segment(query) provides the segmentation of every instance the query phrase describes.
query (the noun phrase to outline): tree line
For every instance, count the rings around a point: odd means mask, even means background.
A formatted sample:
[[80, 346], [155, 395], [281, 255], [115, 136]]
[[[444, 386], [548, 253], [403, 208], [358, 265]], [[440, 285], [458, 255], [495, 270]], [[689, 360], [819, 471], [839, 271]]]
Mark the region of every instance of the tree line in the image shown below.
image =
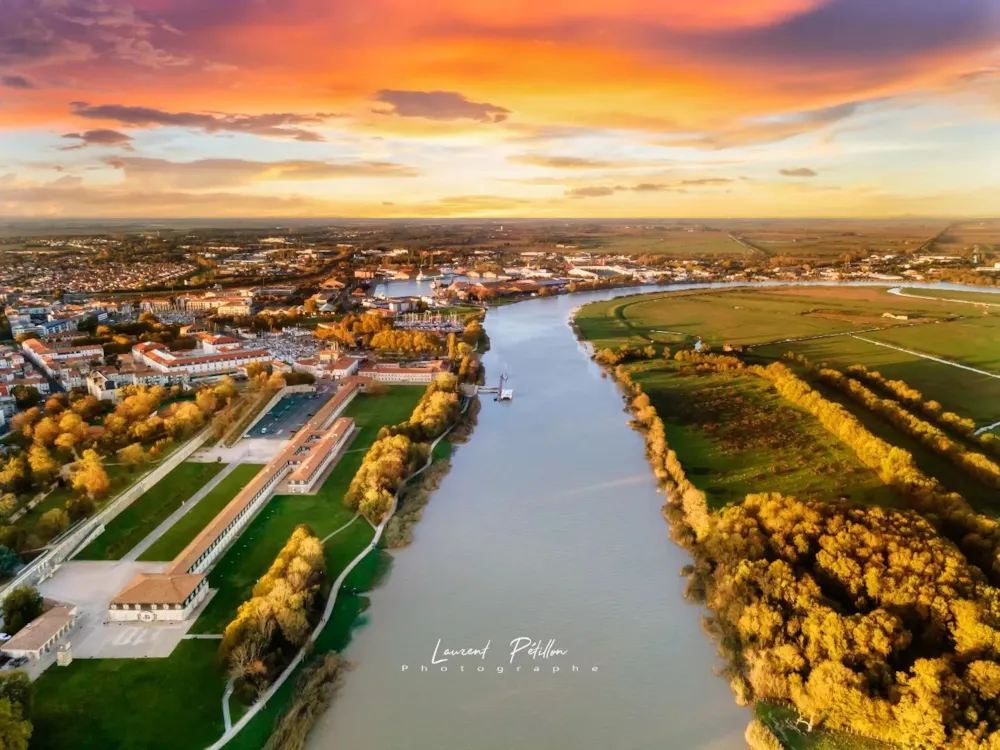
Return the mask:
[[145, 464], [158, 459], [176, 440], [185, 439], [203, 426], [212, 413], [228, 404], [238, 392], [231, 380], [226, 377], [217, 384], [199, 389], [192, 400], [180, 401], [161, 409], [167, 400], [183, 396], [180, 388], [138, 385], [119, 389], [120, 400], [98, 425], [91, 425], [87, 419], [94, 419], [105, 409], [90, 397], [72, 399], [65, 393], [48, 398], [43, 409], [36, 407], [17, 415], [13, 421], [16, 442], [20, 449], [0, 464], [0, 513], [7, 519], [37, 493], [53, 491], [60, 485], [71, 487], [74, 494], [60, 507], [50, 509], [40, 516], [31, 529], [14, 522], [0, 523], [0, 546], [19, 552], [39, 547], [67, 530], [70, 525], [93, 514], [99, 502], [109, 494], [113, 484], [106, 466], [119, 463], [132, 473]]
[[[729, 675], [740, 702], [764, 700], [792, 704], [807, 732], [820, 725], [858, 732], [880, 740], [918, 748], [993, 748], [1000, 745], [1000, 592], [991, 582], [1000, 577], [997, 522], [976, 514], [961, 497], [920, 472], [908, 453], [877, 438], [841, 405], [827, 400], [782, 364], [746, 366], [739, 358], [689, 353], [677, 358], [700, 370], [765, 377], [785, 398], [816, 417], [919, 512], [856, 507], [846, 502], [805, 502], [775, 494], [748, 496], [743, 502], [712, 513], [705, 494], [692, 485], [666, 439], [661, 418], [625, 366], [612, 371], [625, 390], [635, 428], [645, 435], [647, 456], [668, 494], [664, 510], [673, 536], [696, 556], [688, 589], [714, 612], [709, 624], [730, 664]], [[772, 732], [755, 720], [746, 734], [753, 748], [780, 748]]]
[[951, 439], [940, 429], [909, 412], [892, 399], [883, 399], [860, 382], [830, 368], [822, 368], [815, 372], [820, 381], [829, 384], [890, 423], [903, 433], [912, 437], [925, 446], [945, 457], [976, 479], [991, 488], [1000, 489], [1000, 466], [982, 454], [968, 450], [961, 444]]
[[308, 638], [323, 600], [323, 589], [326, 583], [326, 563], [322, 542], [306, 525], [299, 525], [294, 531], [268, 570], [254, 586], [251, 598], [239, 606], [235, 619], [225, 628], [219, 650], [220, 658], [226, 663], [235, 682], [236, 692], [245, 703], [250, 703], [273, 682]]
[[968, 441], [976, 443], [995, 454], [1000, 456], [1000, 437], [991, 433], [976, 435], [976, 425], [974, 421], [943, 409], [940, 403], [934, 400], [925, 400], [923, 394], [902, 380], [890, 380], [877, 371], [871, 371], [862, 365], [852, 365], [846, 368], [846, 372], [850, 377], [860, 381], [917, 411], [924, 417], [942, 428]]
[[360, 512], [373, 524], [379, 524], [391, 508], [394, 495], [403, 482], [412, 472], [425, 463], [430, 452], [430, 442], [442, 434], [460, 417], [460, 384], [457, 376], [451, 373], [442, 373], [429, 385], [407, 421], [381, 429], [376, 440], [369, 449], [345, 496], [345, 506]]

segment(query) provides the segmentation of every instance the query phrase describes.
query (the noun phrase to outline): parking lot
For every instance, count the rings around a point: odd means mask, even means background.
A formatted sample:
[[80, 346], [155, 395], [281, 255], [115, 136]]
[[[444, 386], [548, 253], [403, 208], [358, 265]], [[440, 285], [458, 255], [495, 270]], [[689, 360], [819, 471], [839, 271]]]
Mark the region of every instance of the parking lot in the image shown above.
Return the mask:
[[329, 396], [329, 392], [318, 392], [314, 394], [305, 393], [288, 395], [282, 398], [254, 427], [246, 437], [254, 439], [286, 440], [291, 437], [292, 431], [306, 422], [322, 405]]

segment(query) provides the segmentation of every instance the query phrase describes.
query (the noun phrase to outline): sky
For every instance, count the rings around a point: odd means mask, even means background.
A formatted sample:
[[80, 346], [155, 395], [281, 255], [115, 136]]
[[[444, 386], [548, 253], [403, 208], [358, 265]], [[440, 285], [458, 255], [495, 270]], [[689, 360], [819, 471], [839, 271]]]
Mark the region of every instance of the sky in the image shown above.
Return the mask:
[[995, 216], [1000, 214], [1000, 2], [994, 0], [290, 0], [0, 0], [0, 218], [83, 217], [596, 217]]

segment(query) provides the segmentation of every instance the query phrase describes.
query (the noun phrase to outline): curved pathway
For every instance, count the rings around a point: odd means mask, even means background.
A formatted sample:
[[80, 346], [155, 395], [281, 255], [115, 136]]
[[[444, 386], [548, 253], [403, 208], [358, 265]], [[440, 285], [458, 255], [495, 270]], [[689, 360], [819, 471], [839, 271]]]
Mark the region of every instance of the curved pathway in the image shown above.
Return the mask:
[[327, 541], [347, 528], [359, 517], [360, 513], [356, 512], [354, 516], [350, 520], [340, 527], [322, 539], [321, 542], [324, 546]]
[[[222, 709], [226, 731], [208, 750], [217, 750], [223, 747], [265, 707], [268, 701], [292, 675], [305, 657], [309, 644], [317, 639], [328, 622], [333, 612], [337, 599], [337, 595], [347, 577], [362, 560], [377, 547], [386, 526], [396, 511], [399, 494], [411, 480], [425, 471], [433, 462], [434, 449], [455, 427], [457, 422], [431, 443], [425, 465], [408, 477], [401, 485], [393, 497], [392, 505], [382, 521], [376, 526], [372, 543], [363, 550], [344, 568], [331, 587], [331, 592], [322, 617], [311, 634], [305, 646], [300, 650], [274, 683], [270, 686], [235, 724], [230, 723], [229, 701], [235, 682], [230, 678], [222, 700]], [[340, 531], [356, 519], [352, 520], [332, 534], [327, 539]], [[464, 415], [469, 402], [462, 411]]]
[[948, 302], [974, 305], [988, 307], [1000, 307], [1000, 303], [993, 303], [976, 300], [961, 299], [938, 297], [914, 294], [906, 292], [900, 287], [896, 287], [888, 290], [888, 293], [898, 296], [940, 302]]

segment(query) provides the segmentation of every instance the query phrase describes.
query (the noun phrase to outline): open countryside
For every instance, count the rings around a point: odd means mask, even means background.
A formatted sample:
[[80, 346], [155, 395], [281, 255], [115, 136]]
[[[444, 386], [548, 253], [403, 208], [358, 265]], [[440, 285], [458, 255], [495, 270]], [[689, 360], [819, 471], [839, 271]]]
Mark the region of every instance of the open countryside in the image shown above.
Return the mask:
[[913, 354], [873, 344], [866, 340], [883, 342], [1000, 375], [1000, 315], [992, 316], [981, 308], [941, 300], [901, 298], [877, 287], [790, 287], [775, 289], [736, 289], [717, 292], [696, 291], [623, 298], [593, 308], [603, 313], [580, 320], [592, 336], [614, 345], [693, 344], [698, 340], [716, 348], [728, 346], [752, 347], [754, 354], [774, 359], [795, 351], [813, 360], [844, 366], [857, 363], [880, 371], [891, 379], [913, 380], [912, 385], [951, 410], [987, 425], [1000, 419], [1000, 401], [990, 395], [1000, 395], [1000, 379], [958, 368]]
[[[648, 459], [671, 495], [664, 509], [674, 538], [694, 554], [687, 593], [716, 614], [709, 628], [729, 662], [726, 673], [740, 702], [753, 704], [758, 718], [746, 734], [753, 747], [785, 747], [924, 746], [904, 721], [877, 718], [906, 710], [895, 691], [910, 694], [913, 683], [899, 672], [900, 685], [887, 694], [870, 677], [881, 659], [906, 659], [911, 629], [938, 617], [896, 586], [925, 590], [944, 585], [940, 574], [921, 567], [888, 573], [900, 582], [852, 582], [852, 576], [873, 576], [883, 542], [921, 554], [930, 547], [991, 582], [996, 578], [989, 538], [1000, 530], [1000, 439], [976, 427], [996, 415], [996, 401], [983, 397], [983, 385], [1000, 373], [995, 355], [1000, 346], [993, 316], [964, 316], [959, 303], [898, 297], [881, 290], [799, 288], [640, 295], [584, 306], [574, 319], [581, 336], [592, 343], [595, 358], [625, 390], [637, 429], [646, 438]], [[879, 618], [890, 617], [883, 654], [857, 663], [856, 708], [847, 710], [836, 680], [853, 680], [818, 643], [809, 623], [813, 617], [827, 639], [841, 628], [867, 628]], [[984, 698], [964, 656], [964, 620], [935, 638], [929, 656], [918, 655], [914, 670], [932, 662], [966, 677], [952, 698], [957, 705], [980, 706]], [[924, 707], [921, 719], [940, 747], [965, 747], [1000, 729], [983, 723], [972, 729], [962, 719]], [[954, 594], [972, 611], [984, 606], [998, 591], [988, 585]], [[767, 631], [770, 616], [804, 618], [801, 634]], [[818, 587], [795, 602], [773, 586], [775, 577], [787, 578], [780, 586]], [[979, 381], [950, 362], [995, 368]], [[924, 353], [901, 356], [879, 342], [918, 347]], [[874, 536], [845, 545], [838, 528]], [[815, 595], [839, 598], [835, 609], [807, 599]], [[749, 589], [731, 587], [735, 574], [754, 582]], [[786, 319], [786, 340], [774, 340], [780, 317]], [[870, 326], [863, 335], [843, 330], [844, 324]], [[788, 700], [800, 711], [790, 722], [783, 706]], [[799, 555], [808, 549], [823, 550], [813, 563]], [[844, 647], [849, 651], [863, 646], [849, 637]], [[989, 659], [973, 669], [998, 669]], [[780, 661], [797, 652], [798, 666]]]

